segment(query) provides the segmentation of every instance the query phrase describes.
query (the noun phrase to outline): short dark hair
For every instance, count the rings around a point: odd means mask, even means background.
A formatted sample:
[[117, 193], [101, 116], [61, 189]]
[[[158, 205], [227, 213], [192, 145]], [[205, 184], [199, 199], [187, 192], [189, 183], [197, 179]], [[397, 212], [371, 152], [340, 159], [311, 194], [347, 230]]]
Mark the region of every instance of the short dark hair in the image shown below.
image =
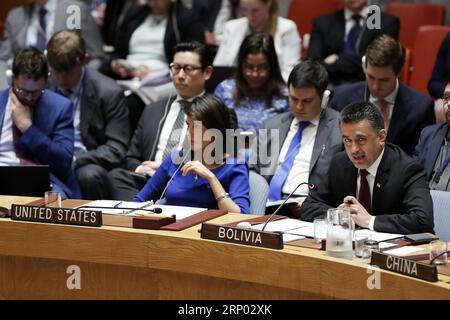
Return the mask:
[[297, 88], [307, 88], [314, 87], [320, 96], [322, 96], [328, 85], [328, 73], [324, 66], [318, 62], [310, 60], [307, 60], [296, 65], [291, 72], [289, 76], [287, 84], [288, 88], [292, 85], [292, 87]]
[[384, 120], [382, 115], [380, 111], [377, 106], [370, 102], [360, 102], [352, 103], [348, 105], [341, 111], [340, 116], [340, 123], [357, 123], [367, 118], [372, 129], [377, 132], [384, 128]]
[[36, 81], [43, 78], [47, 81], [48, 75], [48, 68], [46, 59], [43, 53], [34, 47], [23, 49], [15, 56], [12, 67], [13, 77], [17, 79], [20, 75], [24, 75], [27, 77]]
[[395, 73], [399, 74], [404, 64], [405, 60], [405, 49], [400, 42], [393, 38], [385, 34], [383, 34], [372, 41], [368, 46], [366, 52], [366, 66], [368, 62], [369, 63], [374, 66], [379, 67], [387, 67], [392, 66]]
[[282, 76], [277, 55], [275, 48], [273, 39], [271, 35], [267, 33], [260, 32], [251, 34], [245, 37], [240, 47], [237, 59], [236, 88], [232, 99], [237, 106], [242, 98], [252, 95], [252, 90], [245, 79], [244, 72], [244, 66], [246, 58], [250, 54], [257, 54], [261, 53], [266, 56], [269, 67], [268, 76], [266, 81], [261, 90], [261, 92], [266, 99], [266, 105], [270, 108], [273, 96], [284, 97], [282, 89], [286, 86]]
[[193, 41], [189, 42], [182, 42], [175, 45], [174, 47], [172, 61], [176, 53], [181, 52], [193, 52], [198, 54], [200, 59], [200, 63], [203, 70], [212, 65], [212, 55], [210, 49], [209, 49], [203, 44], [197, 41]]
[[189, 103], [184, 103], [183, 107], [186, 114], [192, 117], [196, 120], [202, 122], [202, 125], [209, 129], [215, 129], [219, 130], [223, 138], [223, 153], [227, 148], [227, 129], [231, 129], [230, 114], [228, 109], [223, 102], [212, 94], [205, 94], [195, 98]]
[[52, 36], [47, 45], [47, 55], [49, 66], [59, 72], [65, 72], [70, 70], [74, 67], [84, 64], [86, 53], [86, 47], [85, 42], [79, 31], [72, 31], [64, 30], [56, 33]]

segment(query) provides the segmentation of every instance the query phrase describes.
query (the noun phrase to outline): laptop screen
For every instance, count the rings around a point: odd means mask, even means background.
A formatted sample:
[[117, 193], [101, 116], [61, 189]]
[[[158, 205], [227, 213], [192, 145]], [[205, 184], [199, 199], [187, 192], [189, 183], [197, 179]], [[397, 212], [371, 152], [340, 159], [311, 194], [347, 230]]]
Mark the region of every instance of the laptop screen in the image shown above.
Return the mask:
[[43, 197], [45, 192], [51, 190], [50, 179], [50, 169], [48, 165], [19, 165], [15, 166], [0, 166], [0, 195], [11, 195], [30, 196]]

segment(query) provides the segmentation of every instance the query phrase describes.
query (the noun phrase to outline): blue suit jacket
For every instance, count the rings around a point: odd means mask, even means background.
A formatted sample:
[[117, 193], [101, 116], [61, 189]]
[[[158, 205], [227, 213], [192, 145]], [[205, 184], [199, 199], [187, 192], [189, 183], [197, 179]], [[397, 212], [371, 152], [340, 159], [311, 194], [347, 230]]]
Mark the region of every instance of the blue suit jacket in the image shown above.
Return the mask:
[[[434, 103], [430, 98], [401, 83], [400, 83], [392, 114], [386, 141], [400, 146], [408, 155], [413, 155], [415, 147], [419, 139], [420, 134], [423, 128], [427, 126], [435, 123]], [[340, 111], [346, 106], [351, 103], [365, 101], [369, 101], [369, 92], [366, 82], [365, 81], [352, 84], [348, 84], [336, 87], [330, 105], [335, 110]]]
[[427, 174], [428, 180], [430, 180], [433, 174], [435, 163], [439, 155], [440, 149], [444, 141], [448, 128], [448, 123], [442, 124], [437, 124], [429, 126], [424, 128], [420, 136], [419, 142], [415, 150], [415, 157], [424, 167]]
[[[76, 178], [71, 166], [73, 157], [74, 145], [73, 110], [71, 102], [67, 99], [53, 92], [46, 90], [33, 109], [33, 123], [31, 127], [20, 136], [16, 143], [16, 147], [23, 151], [34, 163], [41, 164], [50, 165], [51, 179], [55, 189], [64, 192], [67, 197], [72, 198], [80, 198], [81, 194], [77, 183]], [[10, 89], [0, 92], [0, 133], [1, 131]]]

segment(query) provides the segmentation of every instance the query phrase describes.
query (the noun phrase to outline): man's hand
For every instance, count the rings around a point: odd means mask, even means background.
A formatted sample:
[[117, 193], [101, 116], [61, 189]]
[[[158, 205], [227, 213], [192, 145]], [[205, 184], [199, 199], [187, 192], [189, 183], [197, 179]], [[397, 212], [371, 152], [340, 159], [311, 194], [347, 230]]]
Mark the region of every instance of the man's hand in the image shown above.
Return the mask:
[[338, 56], [337, 54], [333, 54], [331, 55], [330, 55], [324, 59], [324, 63], [327, 64], [333, 64], [338, 60]]
[[159, 167], [159, 165], [157, 162], [153, 161], [144, 161], [136, 172], [141, 174], [145, 174], [151, 176], [153, 176], [156, 171]]
[[369, 228], [369, 224], [372, 217], [372, 215], [368, 213], [366, 209], [361, 205], [355, 197], [351, 196], [348, 196], [344, 198], [344, 202], [340, 205], [339, 204], [339, 208], [345, 208], [349, 209], [353, 220], [358, 226], [365, 228]]
[[15, 94], [12, 91], [10, 95], [11, 99], [11, 113], [12, 119], [17, 128], [23, 133], [32, 125], [32, 112], [31, 107], [22, 104]]

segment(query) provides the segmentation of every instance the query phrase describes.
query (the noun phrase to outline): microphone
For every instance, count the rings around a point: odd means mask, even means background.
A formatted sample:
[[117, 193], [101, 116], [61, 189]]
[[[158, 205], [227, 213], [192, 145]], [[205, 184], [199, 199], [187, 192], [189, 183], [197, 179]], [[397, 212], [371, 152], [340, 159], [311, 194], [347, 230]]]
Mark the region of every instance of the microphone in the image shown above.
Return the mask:
[[295, 188], [286, 198], [279, 206], [270, 216], [266, 221], [262, 229], [262, 231], [264, 231], [268, 223], [271, 221], [275, 214], [279, 212], [283, 206], [291, 197], [298, 188], [303, 185], [307, 184], [310, 190], [316, 189], [314, 184], [310, 184], [307, 182], [303, 182], [299, 184], [298, 184]]
[[[186, 152], [186, 154], [181, 161], [179, 165], [175, 171], [170, 178], [165, 187], [159, 199], [157, 200], [159, 201], [163, 198], [168, 188], [174, 177], [185, 163], [185, 161], [190, 152]], [[179, 152], [179, 153], [180, 158], [183, 154], [183, 149], [180, 149]], [[169, 156], [171, 156], [170, 154]]]
[[150, 205], [148, 203], [144, 205], [144, 206], [136, 208], [130, 207], [119, 207], [111, 206], [113, 207], [98, 206], [94, 206], [86, 205], [80, 206], [76, 209], [92, 208], [99, 209], [115, 209], [119, 210], [119, 209], [124, 211], [127, 210], [131, 210], [125, 213], [127, 214], [132, 213], [132, 212], [137, 211], [147, 211], [152, 212], [158, 214], [163, 212], [162, 208], [158, 207], [156, 207], [152, 209], [146, 209], [144, 208]]

